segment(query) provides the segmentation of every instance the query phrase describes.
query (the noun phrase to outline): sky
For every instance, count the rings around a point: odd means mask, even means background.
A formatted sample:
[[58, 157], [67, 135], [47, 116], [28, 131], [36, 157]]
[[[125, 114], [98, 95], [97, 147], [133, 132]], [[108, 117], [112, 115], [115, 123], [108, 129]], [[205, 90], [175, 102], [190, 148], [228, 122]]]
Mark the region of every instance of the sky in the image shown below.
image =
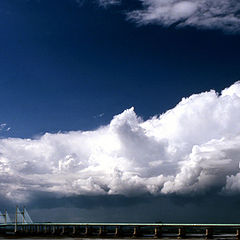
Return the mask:
[[73, 221], [196, 222], [238, 222], [240, 215], [238, 208], [240, 200], [240, 54], [240, 3], [236, 0], [83, 0], [1, 0], [0, 5], [0, 205], [13, 214], [15, 204], [27, 207], [34, 221]]

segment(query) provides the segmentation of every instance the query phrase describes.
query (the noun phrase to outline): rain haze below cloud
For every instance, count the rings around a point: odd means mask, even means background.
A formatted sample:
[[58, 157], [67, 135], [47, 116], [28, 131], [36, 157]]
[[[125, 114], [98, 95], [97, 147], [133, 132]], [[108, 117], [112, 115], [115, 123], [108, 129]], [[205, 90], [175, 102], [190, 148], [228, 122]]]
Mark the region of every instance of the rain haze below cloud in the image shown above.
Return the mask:
[[[126, 197], [117, 195], [100, 196], [69, 197], [56, 200], [53, 198], [44, 198], [34, 202], [29, 206], [31, 215], [35, 221], [56, 221], [91, 222], [169, 222], [176, 222], [180, 223], [184, 222], [197, 223], [239, 223], [239, 207], [240, 198], [236, 196], [235, 197], [223, 196], [210, 195], [207, 196], [193, 197], [171, 195], [157, 196]], [[42, 204], [38, 205], [40, 201]]]

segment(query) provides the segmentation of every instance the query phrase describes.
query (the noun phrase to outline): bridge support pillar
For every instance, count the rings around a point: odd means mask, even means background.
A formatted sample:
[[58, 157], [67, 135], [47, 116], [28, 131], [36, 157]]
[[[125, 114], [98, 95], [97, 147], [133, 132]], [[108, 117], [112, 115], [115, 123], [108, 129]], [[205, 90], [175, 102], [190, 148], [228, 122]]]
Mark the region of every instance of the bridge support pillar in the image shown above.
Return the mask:
[[157, 227], [155, 227], [154, 232], [154, 238], [160, 238], [161, 236], [161, 228]]
[[105, 235], [105, 227], [100, 226], [99, 229], [98, 236], [100, 237]]
[[55, 234], [55, 226], [52, 226], [52, 234]]
[[133, 232], [132, 238], [135, 238], [140, 236], [141, 235], [141, 231], [139, 226], [135, 226]]
[[240, 229], [237, 229], [236, 232], [236, 239], [240, 239]]
[[76, 226], [73, 226], [72, 233], [74, 236], [76, 233]]
[[120, 226], [116, 226], [115, 231], [115, 232], [114, 236], [117, 237], [121, 237], [122, 235], [121, 227]]
[[181, 239], [185, 238], [185, 229], [183, 228], [179, 228], [178, 231], [178, 239]]
[[85, 230], [84, 236], [86, 236], [86, 237], [91, 235], [91, 228], [87, 226], [86, 225]]
[[208, 239], [212, 239], [213, 237], [213, 230], [211, 228], [207, 228], [206, 231], [205, 238]]

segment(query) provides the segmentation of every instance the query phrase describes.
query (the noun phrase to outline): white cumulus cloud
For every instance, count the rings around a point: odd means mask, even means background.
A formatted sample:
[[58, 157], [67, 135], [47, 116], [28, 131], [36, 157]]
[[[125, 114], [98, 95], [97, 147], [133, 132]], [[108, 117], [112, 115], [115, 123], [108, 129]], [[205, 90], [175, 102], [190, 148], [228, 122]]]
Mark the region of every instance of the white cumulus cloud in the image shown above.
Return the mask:
[[31, 200], [31, 195], [38, 191], [53, 193], [62, 196], [119, 194], [129, 196], [149, 193], [154, 195], [165, 194], [204, 194], [210, 191], [221, 194], [238, 193], [240, 189], [240, 171], [239, 167], [240, 157], [240, 81], [229, 87], [225, 89], [219, 94], [213, 90], [193, 95], [187, 98], [183, 98], [174, 108], [162, 114], [153, 117], [145, 121], [136, 115], [134, 108], [127, 109], [122, 113], [113, 117], [112, 121], [107, 125], [93, 131], [76, 131], [52, 134], [47, 133], [36, 139], [6, 138], [0, 139], [0, 195], [21, 201]]
[[158, 24], [163, 26], [167, 26], [176, 25], [179, 27], [191, 26], [199, 28], [208, 29], [220, 29], [224, 31], [231, 32], [240, 32], [240, 2], [237, 0], [139, 0], [142, 4], [143, 8], [139, 10], [137, 9], [129, 13], [128, 17], [133, 20], [140, 24]]

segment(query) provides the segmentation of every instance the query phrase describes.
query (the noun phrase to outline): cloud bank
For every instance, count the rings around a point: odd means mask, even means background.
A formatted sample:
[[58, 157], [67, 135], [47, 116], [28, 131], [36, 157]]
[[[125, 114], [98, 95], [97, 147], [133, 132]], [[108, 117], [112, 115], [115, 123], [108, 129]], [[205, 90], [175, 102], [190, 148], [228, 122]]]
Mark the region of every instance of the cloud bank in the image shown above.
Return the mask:
[[213, 90], [193, 95], [187, 98], [183, 98], [173, 109], [145, 121], [134, 112], [134, 108], [127, 109], [121, 114], [114, 116], [110, 124], [93, 131], [76, 131], [52, 134], [47, 133], [36, 139], [6, 138], [0, 139], [0, 195], [11, 200], [22, 202], [30, 200], [36, 192], [50, 193], [62, 197], [85, 195], [112, 195], [139, 196], [143, 194], [149, 194], [157, 196], [171, 194], [186, 195], [205, 194], [214, 192], [218, 194], [235, 194], [240, 192], [240, 171], [239, 167], [240, 155], [240, 81], [225, 89], [219, 94]]

